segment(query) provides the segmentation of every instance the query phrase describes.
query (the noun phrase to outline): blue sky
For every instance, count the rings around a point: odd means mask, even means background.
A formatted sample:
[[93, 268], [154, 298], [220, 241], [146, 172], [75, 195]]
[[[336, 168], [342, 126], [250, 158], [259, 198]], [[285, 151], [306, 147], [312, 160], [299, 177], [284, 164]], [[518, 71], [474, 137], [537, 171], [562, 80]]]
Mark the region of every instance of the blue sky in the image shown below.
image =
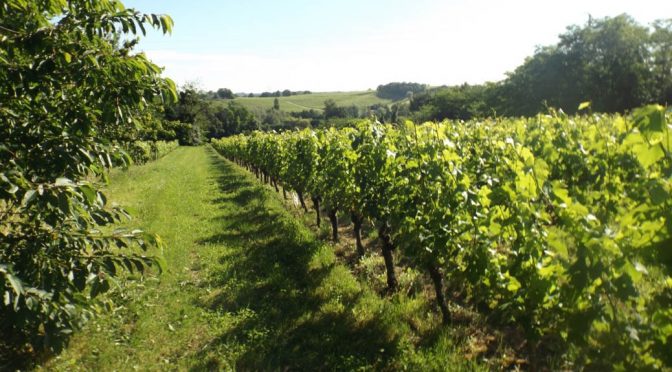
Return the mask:
[[471, 83], [500, 80], [533, 53], [536, 46], [556, 43], [559, 34], [572, 24], [585, 24], [589, 14], [595, 17], [613, 16], [626, 12], [643, 25], [657, 19], [672, 16], [672, 1], [658, 0], [575, 0], [555, 1], [511, 0], [507, 1], [355, 0], [327, 1], [311, 0], [193, 0], [126, 0], [124, 4], [146, 13], [167, 13], [176, 21], [173, 34], [168, 37], [154, 32], [142, 40], [139, 47], [158, 65], [165, 67], [165, 75], [180, 84], [191, 82], [206, 90], [227, 87], [237, 92], [257, 92], [287, 89], [320, 91], [365, 90], [392, 81], [411, 81], [435, 85]]

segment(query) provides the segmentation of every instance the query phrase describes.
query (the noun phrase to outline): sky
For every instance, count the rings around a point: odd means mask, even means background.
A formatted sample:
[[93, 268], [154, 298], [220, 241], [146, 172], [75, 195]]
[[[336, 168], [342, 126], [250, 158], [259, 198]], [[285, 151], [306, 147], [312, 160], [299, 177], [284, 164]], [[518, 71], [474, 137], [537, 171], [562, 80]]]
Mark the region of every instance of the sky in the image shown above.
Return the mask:
[[257, 0], [124, 0], [124, 4], [145, 13], [169, 14], [175, 23], [171, 36], [152, 31], [140, 41], [138, 50], [145, 52], [152, 61], [165, 68], [164, 74], [180, 85], [191, 83], [204, 90], [230, 89], [236, 92], [255, 92], [283, 90], [346, 91], [374, 89], [380, 84], [404, 81], [436, 85], [474, 84], [501, 80], [534, 53], [536, 47], [555, 44], [569, 25], [584, 25], [590, 16], [599, 18], [627, 13], [644, 26], [657, 19], [672, 18], [672, 0], [566, 0], [562, 1], [494, 0]]

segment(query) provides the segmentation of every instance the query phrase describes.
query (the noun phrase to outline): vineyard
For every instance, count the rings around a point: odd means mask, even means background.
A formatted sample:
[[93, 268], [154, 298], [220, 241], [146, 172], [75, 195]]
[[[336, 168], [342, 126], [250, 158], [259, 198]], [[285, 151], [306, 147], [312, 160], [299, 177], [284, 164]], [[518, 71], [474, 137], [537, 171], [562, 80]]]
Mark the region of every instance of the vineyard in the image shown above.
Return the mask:
[[[136, 11], [117, 0], [4, 0], [0, 2], [0, 370], [672, 370], [672, 18], [641, 26], [626, 14], [569, 27], [556, 46], [541, 47], [502, 82], [442, 87], [410, 82], [381, 84], [376, 91], [276, 95], [248, 93], [246, 97], [233, 98], [231, 88], [208, 93], [182, 79], [180, 89], [136, 46], [151, 31], [170, 35], [174, 21], [167, 15]], [[184, 5], [178, 13], [203, 25], [227, 25], [226, 34], [242, 46], [256, 43], [227, 33], [243, 28], [248, 35], [278, 36], [290, 24], [311, 28], [311, 49], [332, 39], [318, 34], [333, 12], [307, 6], [283, 15], [281, 7], [255, 5], [247, 18], [223, 10], [235, 2], [207, 3], [218, 11]], [[205, 41], [211, 33], [199, 29], [190, 39], [207, 46], [207, 59], [227, 53], [215, 49], [229, 43]], [[261, 9], [285, 23], [252, 32]], [[267, 69], [286, 80], [287, 88], [307, 80], [282, 71], [280, 59]], [[389, 20], [380, 12], [370, 35], [384, 35]], [[269, 42], [280, 54], [295, 55], [281, 44], [300, 36]], [[358, 62], [366, 57], [343, 51], [328, 54]], [[262, 69], [246, 68], [251, 90]], [[359, 8], [359, 14], [370, 14], [357, 4], [338, 4], [339, 9]], [[319, 79], [335, 77], [322, 63]], [[550, 107], [574, 107], [575, 116]], [[304, 8], [313, 8], [314, 28]], [[290, 15], [301, 15], [300, 22], [288, 22]], [[398, 18], [413, 26], [408, 13]]]
[[157, 160], [165, 155], [179, 146], [178, 141], [169, 141], [171, 142], [161, 141], [136, 141], [130, 144], [126, 150], [126, 151], [132, 159], [135, 164], [143, 164], [153, 160]]
[[356, 128], [292, 131], [277, 134], [257, 132], [212, 141], [213, 148], [277, 188], [293, 190], [306, 213], [308, 196], [313, 202], [318, 226], [323, 211], [331, 222], [333, 240], [338, 240], [338, 217], [348, 216], [352, 222], [358, 255], [365, 254], [360, 233], [364, 224], [375, 227], [386, 267], [388, 290], [393, 293], [398, 285], [394, 267], [403, 264], [426, 273], [445, 324], [457, 322], [452, 313], [459, 305], [477, 309], [494, 325], [515, 328], [524, 335], [532, 362], [554, 355], [569, 355], [574, 367], [657, 369], [671, 366], [672, 324], [672, 253], [669, 248], [672, 241], [672, 146], [670, 116], [662, 106], [646, 106], [627, 116], [595, 114], [570, 117], [560, 112], [523, 119], [501, 119], [480, 121], [390, 125], [364, 120]]

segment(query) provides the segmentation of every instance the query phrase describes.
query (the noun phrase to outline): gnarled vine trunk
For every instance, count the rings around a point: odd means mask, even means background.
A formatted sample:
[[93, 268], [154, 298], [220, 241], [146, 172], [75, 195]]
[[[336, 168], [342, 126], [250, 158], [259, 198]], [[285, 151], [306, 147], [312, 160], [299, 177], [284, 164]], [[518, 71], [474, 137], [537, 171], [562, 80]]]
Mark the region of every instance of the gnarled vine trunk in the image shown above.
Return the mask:
[[332, 237], [333, 241], [337, 242], [339, 241], [338, 232], [338, 223], [337, 210], [338, 209], [334, 208], [329, 210], [329, 217], [332, 227]]
[[382, 254], [384, 258], [386, 269], [388, 289], [391, 293], [397, 290], [398, 284], [394, 268], [393, 254], [392, 254], [394, 247], [391, 240], [387, 226], [383, 223], [379, 229], [379, 237], [382, 244]]
[[308, 209], [305, 203], [304, 196], [302, 191], [297, 191], [297, 195], [299, 199], [300, 203], [303, 208], [306, 214], [307, 212], [308, 214]]
[[355, 212], [352, 212], [351, 217], [353, 224], [353, 233], [356, 240], [356, 247], [357, 253], [360, 258], [364, 256], [364, 247], [362, 243], [361, 232], [362, 225], [363, 221], [363, 217], [359, 214]]
[[451, 315], [447, 305], [444, 293], [444, 288], [443, 277], [439, 269], [435, 263], [431, 262], [428, 266], [428, 270], [431, 278], [434, 285], [436, 297], [437, 302], [442, 313], [442, 318], [443, 324], [449, 324], [451, 321]]
[[317, 227], [320, 227], [321, 225], [320, 206], [320, 197], [313, 197], [310, 199], [312, 199], [316, 213], [316, 221]]

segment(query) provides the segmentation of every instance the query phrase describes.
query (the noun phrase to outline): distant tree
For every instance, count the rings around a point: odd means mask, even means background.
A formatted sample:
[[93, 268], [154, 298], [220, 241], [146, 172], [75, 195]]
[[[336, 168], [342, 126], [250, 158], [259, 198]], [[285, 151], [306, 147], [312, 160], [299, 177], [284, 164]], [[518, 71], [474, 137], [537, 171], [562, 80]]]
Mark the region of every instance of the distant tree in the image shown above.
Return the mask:
[[320, 121], [324, 119], [324, 114], [320, 111], [312, 109], [308, 110], [305, 110], [297, 112], [293, 112], [292, 114], [294, 117], [309, 120], [311, 126], [315, 127], [319, 125]]
[[672, 18], [665, 20], [659, 20], [653, 23], [653, 32], [650, 39], [653, 67], [652, 65], [653, 78], [656, 83], [655, 94], [655, 100], [659, 103], [668, 104], [672, 104]]
[[583, 66], [585, 71], [584, 88], [588, 99], [593, 99], [593, 109], [606, 112], [622, 111], [642, 105], [652, 98], [648, 84], [651, 80], [650, 68], [647, 64], [650, 58], [647, 46], [649, 34], [647, 28], [636, 23], [630, 16], [622, 15], [613, 18], [607, 18], [594, 22], [590, 22], [582, 28], [576, 28], [561, 37], [560, 47], [569, 56], [574, 55]]
[[583, 26], [570, 26], [565, 34], [560, 35], [560, 41], [557, 45], [541, 48], [521, 66], [516, 69], [502, 84], [500, 92], [503, 103], [500, 111], [509, 115], [532, 115], [544, 109], [545, 105], [559, 107], [570, 113], [575, 111], [579, 103], [590, 100], [595, 111], [608, 112], [621, 112], [641, 105], [655, 99], [656, 85], [660, 85], [653, 77], [650, 36], [647, 28], [638, 24], [630, 17], [624, 14], [613, 18], [591, 19]]
[[274, 100], [273, 107], [274, 110], [279, 110], [280, 108], [279, 100], [277, 96]]
[[293, 94], [290, 90], [286, 89], [282, 91], [282, 96], [291, 96]]
[[171, 121], [176, 121], [187, 124], [189, 126], [180, 127], [176, 133], [177, 138], [181, 145], [195, 145], [200, 143], [200, 138], [201, 128], [205, 126], [206, 122], [205, 117], [208, 111], [208, 105], [202, 96], [192, 87], [187, 87], [179, 93], [178, 103], [166, 105], [164, 112], [165, 119]]
[[367, 107], [367, 114], [369, 117], [373, 117], [378, 120], [382, 122], [387, 122], [386, 118], [390, 116], [390, 109], [388, 105], [380, 103], [377, 103]]
[[277, 127], [282, 126], [286, 118], [286, 114], [284, 112], [274, 109], [267, 109], [264, 114], [261, 123], [266, 129], [269, 127]]
[[408, 97], [409, 94], [419, 93], [426, 90], [426, 85], [422, 84], [414, 83], [398, 82], [395, 82], [377, 86], [376, 95], [381, 98], [396, 100], [400, 100]]
[[210, 114], [208, 119], [207, 134], [207, 138], [221, 138], [244, 132], [251, 131], [259, 128], [259, 124], [254, 115], [244, 107], [232, 101], [227, 107], [222, 108], [215, 112]]
[[262, 92], [260, 95], [260, 97], [270, 97], [274, 96], [274, 94], [270, 92]]
[[406, 103], [396, 103], [392, 105], [378, 103], [368, 107], [367, 109], [366, 116], [372, 117], [381, 122], [386, 123], [397, 123], [401, 117], [407, 117], [409, 114], [409, 105]]
[[280, 91], [279, 90], [274, 93], [273, 94], [274, 97], [280, 97], [282, 95]]
[[234, 99], [234, 95], [232, 91], [230, 89], [226, 88], [221, 88], [217, 90], [216, 94], [218, 98], [223, 99]]
[[337, 105], [333, 99], [329, 99], [324, 102], [324, 115], [325, 119], [336, 118], [346, 118], [347, 114], [346, 109]]
[[640, 25], [626, 14], [611, 18], [589, 19], [585, 25], [568, 27], [566, 32], [560, 35], [560, 41], [555, 45], [540, 47], [503, 81], [476, 86], [445, 87], [414, 94], [410, 101], [410, 108], [420, 120], [427, 119], [440, 120], [444, 118], [464, 119], [476, 116], [504, 115], [509, 116], [531, 116], [550, 107], [562, 108], [567, 114], [576, 112], [581, 102], [592, 101], [592, 110], [600, 112], [623, 112], [650, 102], [672, 104], [672, 20], [658, 20], [649, 28]]
[[251, 98], [251, 97], [255, 97], [254, 93], [249, 93], [247, 96]]
[[353, 104], [354, 105], [349, 106], [344, 108], [346, 115], [346, 117], [354, 118], [358, 118], [360, 115], [360, 111], [358, 107]]
[[414, 110], [420, 112], [415, 116], [418, 121], [453, 119], [468, 120], [475, 117], [487, 115], [486, 105], [484, 101], [484, 91], [485, 87], [482, 85], [471, 86], [466, 83], [460, 86], [444, 87], [416, 95], [414, 95], [410, 102], [410, 107]]
[[300, 118], [313, 119], [320, 119], [324, 117], [323, 114], [319, 111], [312, 109], [308, 110], [305, 110], [297, 112], [294, 112], [293, 115]]

